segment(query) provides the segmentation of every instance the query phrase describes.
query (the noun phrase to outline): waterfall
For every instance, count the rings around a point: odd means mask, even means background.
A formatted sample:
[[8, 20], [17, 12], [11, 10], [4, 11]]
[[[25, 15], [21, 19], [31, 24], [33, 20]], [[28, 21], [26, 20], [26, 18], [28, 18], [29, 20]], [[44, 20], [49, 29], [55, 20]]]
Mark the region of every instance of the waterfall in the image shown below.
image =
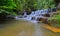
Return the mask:
[[34, 15], [35, 13], [33, 10], [32, 13], [29, 15]]
[[[45, 17], [41, 15], [43, 15], [48, 13], [48, 9], [45, 9], [43, 10], [32, 11], [30, 15], [27, 15], [27, 12], [24, 12], [24, 15], [21, 17], [24, 18], [27, 20], [35, 20], [35, 22], [38, 18]], [[15, 18], [20, 17], [22, 16], [18, 16]]]

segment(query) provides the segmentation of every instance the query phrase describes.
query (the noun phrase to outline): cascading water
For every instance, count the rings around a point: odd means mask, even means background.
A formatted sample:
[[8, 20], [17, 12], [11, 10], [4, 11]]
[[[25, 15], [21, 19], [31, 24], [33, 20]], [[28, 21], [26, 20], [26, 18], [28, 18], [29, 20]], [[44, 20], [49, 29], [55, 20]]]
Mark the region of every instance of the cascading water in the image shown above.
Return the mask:
[[45, 17], [41, 15], [48, 13], [47, 12], [49, 11], [46, 9], [44, 10], [38, 10], [34, 12], [33, 10], [32, 13], [29, 15], [28, 15], [26, 19], [31, 20], [31, 19], [34, 20], [32, 19], [34, 16], [35, 20], [38, 18]]
[[24, 12], [24, 16], [28, 15], [26, 14], [28, 13]]
[[[47, 14], [48, 13], [48, 9], [44, 9], [44, 10], [37, 10], [37, 11], [32, 11], [30, 15], [27, 15], [27, 12], [24, 12], [24, 15], [22, 16], [22, 18], [26, 19], [26, 20], [31, 20], [31, 21], [33, 20], [36, 21], [38, 18], [45, 17], [41, 15]], [[16, 18], [18, 18], [18, 16]], [[20, 17], [21, 17], [21, 16]]]

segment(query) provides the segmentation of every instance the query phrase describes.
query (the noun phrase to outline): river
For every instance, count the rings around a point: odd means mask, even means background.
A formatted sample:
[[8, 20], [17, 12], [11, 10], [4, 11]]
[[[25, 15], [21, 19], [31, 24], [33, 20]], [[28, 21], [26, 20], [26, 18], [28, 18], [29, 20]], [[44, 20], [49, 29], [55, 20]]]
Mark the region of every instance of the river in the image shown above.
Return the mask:
[[39, 23], [40, 24], [30, 22], [28, 21], [20, 20], [16, 21], [18, 20], [14, 20], [12, 21], [8, 21], [4, 23], [0, 24], [0, 36], [60, 36], [60, 33], [55, 33], [40, 26], [43, 24]]

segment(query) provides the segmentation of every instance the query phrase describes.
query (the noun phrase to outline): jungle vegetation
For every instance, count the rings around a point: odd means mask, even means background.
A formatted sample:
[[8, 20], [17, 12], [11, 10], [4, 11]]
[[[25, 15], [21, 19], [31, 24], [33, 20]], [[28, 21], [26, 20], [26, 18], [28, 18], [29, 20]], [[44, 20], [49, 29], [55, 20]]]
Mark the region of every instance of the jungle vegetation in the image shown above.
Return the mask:
[[[50, 7], [50, 8], [54, 8], [55, 7], [55, 3], [54, 0], [0, 0], [0, 11], [2, 10], [7, 11], [8, 14], [15, 14], [16, 16], [17, 12], [23, 13], [21, 12], [24, 12], [24, 10], [29, 12], [40, 9], [46, 9]], [[1, 13], [3, 12], [0, 12]]]

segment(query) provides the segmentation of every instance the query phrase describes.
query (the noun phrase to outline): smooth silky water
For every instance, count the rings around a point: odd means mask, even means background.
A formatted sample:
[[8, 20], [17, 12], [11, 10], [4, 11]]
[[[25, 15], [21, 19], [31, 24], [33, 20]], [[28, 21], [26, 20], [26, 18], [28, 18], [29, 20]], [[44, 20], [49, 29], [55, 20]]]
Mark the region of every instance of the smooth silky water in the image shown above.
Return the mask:
[[[0, 36], [60, 36], [60, 33], [55, 33], [46, 29], [41, 27], [42, 24], [40, 22], [39, 24], [30, 22], [28, 21], [20, 20], [16, 21], [18, 20], [14, 20], [12, 21], [8, 21], [4, 23], [1, 23], [0, 26]], [[1, 26], [1, 24], [2, 24], [2, 25]]]

